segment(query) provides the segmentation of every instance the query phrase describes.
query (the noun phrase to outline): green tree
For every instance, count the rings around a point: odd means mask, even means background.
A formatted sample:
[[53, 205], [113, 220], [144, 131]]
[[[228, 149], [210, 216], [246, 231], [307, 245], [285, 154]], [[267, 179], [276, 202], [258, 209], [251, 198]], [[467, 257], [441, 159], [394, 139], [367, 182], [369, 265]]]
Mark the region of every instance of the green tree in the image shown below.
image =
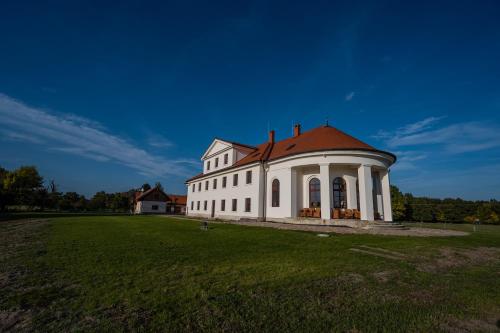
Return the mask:
[[150, 189], [151, 189], [151, 187], [149, 183], [144, 183], [142, 186], [142, 190], [145, 191], [146, 191]]
[[106, 209], [107, 207], [108, 198], [107, 194], [103, 191], [100, 191], [95, 194], [90, 200], [88, 205], [90, 210], [97, 211], [102, 211]]
[[4, 181], [8, 175], [9, 171], [1, 167], [0, 168], [0, 211], [4, 211], [6, 207], [10, 202], [10, 197], [8, 192], [4, 187]]
[[392, 204], [393, 218], [394, 220], [399, 221], [403, 220], [406, 214], [405, 204], [405, 200], [403, 195], [399, 189], [395, 186], [391, 184], [390, 188]]
[[20, 205], [24, 205], [32, 207], [39, 203], [37, 201], [38, 198], [37, 193], [43, 186], [43, 177], [39, 173], [35, 166], [23, 166], [6, 175], [3, 182], [4, 187], [4, 191], [6, 191], [12, 195], [14, 199], [14, 203]]

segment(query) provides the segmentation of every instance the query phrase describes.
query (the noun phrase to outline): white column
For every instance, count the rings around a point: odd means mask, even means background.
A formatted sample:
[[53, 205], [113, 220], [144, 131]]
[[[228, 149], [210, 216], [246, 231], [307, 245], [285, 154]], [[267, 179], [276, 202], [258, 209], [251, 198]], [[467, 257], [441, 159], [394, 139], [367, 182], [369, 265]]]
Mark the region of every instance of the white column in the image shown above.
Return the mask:
[[382, 189], [383, 208], [384, 216], [384, 221], [391, 222], [393, 221], [391, 200], [390, 187], [389, 173], [387, 169], [385, 170], [380, 172]]
[[352, 209], [356, 209], [357, 207], [356, 185], [356, 177], [348, 176], [346, 180], [347, 190], [347, 208]]
[[376, 203], [376, 207], [374, 207], [375, 211], [382, 215], [384, 214], [383, 206], [383, 202], [381, 184], [381, 174], [378, 172], [373, 172], [372, 175], [373, 179], [375, 199], [374, 199]]
[[374, 221], [373, 198], [373, 184], [371, 172], [371, 166], [367, 165], [361, 165], [358, 169], [359, 192], [360, 206], [361, 216], [361, 220], [368, 221]]
[[290, 216], [293, 218], [296, 218], [298, 214], [297, 209], [297, 172], [296, 170], [292, 168], [290, 178], [291, 176], [291, 181], [290, 179], [291, 185], [290, 191], [291, 193], [291, 202], [290, 206], [291, 208], [291, 212]]
[[330, 171], [329, 164], [320, 164], [320, 183], [321, 205], [321, 218], [324, 220], [329, 220], [331, 217], [331, 209], [330, 186]]

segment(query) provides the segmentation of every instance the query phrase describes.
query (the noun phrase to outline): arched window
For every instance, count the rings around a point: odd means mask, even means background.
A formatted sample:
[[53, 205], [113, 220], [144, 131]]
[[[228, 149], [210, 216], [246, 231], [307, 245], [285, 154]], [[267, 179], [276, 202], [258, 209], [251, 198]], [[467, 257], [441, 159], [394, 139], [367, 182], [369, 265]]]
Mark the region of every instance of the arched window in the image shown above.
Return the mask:
[[279, 207], [280, 205], [280, 183], [278, 179], [274, 179], [272, 182], [272, 207]]
[[346, 195], [346, 183], [344, 179], [340, 177], [338, 177], [334, 179], [333, 184], [333, 204], [334, 208], [347, 208]]
[[312, 178], [309, 183], [309, 208], [320, 207], [321, 205], [320, 180], [316, 178]]

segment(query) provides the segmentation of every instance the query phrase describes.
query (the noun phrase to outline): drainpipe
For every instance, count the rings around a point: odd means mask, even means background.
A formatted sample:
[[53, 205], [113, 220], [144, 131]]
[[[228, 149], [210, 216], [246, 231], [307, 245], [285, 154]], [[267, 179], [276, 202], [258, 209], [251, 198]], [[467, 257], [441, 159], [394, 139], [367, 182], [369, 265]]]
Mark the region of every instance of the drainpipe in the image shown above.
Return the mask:
[[263, 170], [263, 196], [262, 200], [263, 208], [262, 212], [263, 212], [262, 220], [265, 221], [266, 221], [266, 213], [267, 193], [267, 172], [264, 161], [261, 161], [261, 167]]

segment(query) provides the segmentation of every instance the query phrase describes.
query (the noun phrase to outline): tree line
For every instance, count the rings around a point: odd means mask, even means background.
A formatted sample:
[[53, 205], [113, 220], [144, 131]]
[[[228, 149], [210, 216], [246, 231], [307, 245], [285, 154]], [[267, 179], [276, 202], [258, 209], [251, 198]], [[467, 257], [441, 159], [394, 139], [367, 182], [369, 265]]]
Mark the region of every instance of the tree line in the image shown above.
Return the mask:
[[[132, 208], [134, 195], [137, 189], [131, 189], [126, 192], [107, 193], [103, 191], [96, 192], [90, 199], [75, 192], [60, 192], [54, 180], [49, 181], [48, 186], [44, 186], [44, 180], [35, 166], [22, 166], [20, 168], [10, 171], [0, 167], [0, 213], [9, 210], [42, 211], [87, 212], [130, 212]], [[146, 183], [142, 187], [145, 191], [152, 187]], [[159, 182], [155, 186], [162, 188]]]
[[460, 222], [477, 223], [500, 224], [500, 202], [494, 199], [487, 201], [473, 201], [456, 198], [439, 199], [424, 197], [416, 197], [409, 193], [404, 194], [395, 186], [391, 184], [391, 195], [393, 214], [393, 219], [397, 221], [439, 222]]
[[[26, 210], [80, 212], [90, 211], [95, 212], [103, 211], [114, 212], [131, 212], [134, 196], [137, 189], [131, 189], [126, 192], [107, 193], [103, 191], [97, 192], [89, 199], [75, 192], [61, 193], [53, 180], [49, 181], [48, 186], [44, 186], [44, 180], [35, 166], [23, 166], [17, 169], [10, 171], [0, 167], [0, 211], [13, 210]], [[457, 198], [438, 199], [425, 197], [416, 197], [409, 193], [403, 193], [395, 186], [391, 184], [391, 195], [394, 221], [445, 222], [466, 222], [473, 223], [478, 222], [496, 224], [500, 224], [500, 202], [496, 200], [484, 201], [470, 201]], [[152, 187], [147, 183], [142, 186], [143, 191]], [[154, 185], [163, 190], [160, 182]]]

